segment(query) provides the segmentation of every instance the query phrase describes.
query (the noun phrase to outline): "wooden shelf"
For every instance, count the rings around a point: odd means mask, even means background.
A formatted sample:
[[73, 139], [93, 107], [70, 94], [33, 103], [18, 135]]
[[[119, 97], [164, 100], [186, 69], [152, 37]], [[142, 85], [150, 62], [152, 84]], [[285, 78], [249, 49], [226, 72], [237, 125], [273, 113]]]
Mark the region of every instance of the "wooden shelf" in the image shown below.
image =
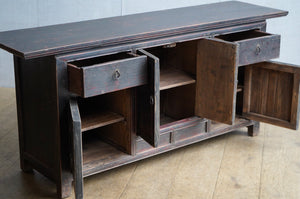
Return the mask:
[[115, 147], [101, 140], [102, 139], [98, 136], [93, 134], [86, 134], [84, 135], [83, 144], [83, 174], [85, 177], [90, 175], [96, 172], [96, 173], [100, 171], [110, 167], [112, 163], [116, 162], [120, 160], [125, 160], [131, 157], [133, 157], [121, 151]]
[[176, 69], [161, 69], [160, 74], [160, 90], [163, 90], [181, 86], [191, 84], [196, 82], [195, 79], [194, 79], [186, 73], [180, 70]]
[[82, 124], [82, 128], [81, 130], [82, 132], [97, 128], [101, 127], [115, 123], [119, 122], [124, 120], [124, 117], [116, 113], [109, 111], [100, 112], [94, 111], [96, 112], [82, 113], [81, 116]]

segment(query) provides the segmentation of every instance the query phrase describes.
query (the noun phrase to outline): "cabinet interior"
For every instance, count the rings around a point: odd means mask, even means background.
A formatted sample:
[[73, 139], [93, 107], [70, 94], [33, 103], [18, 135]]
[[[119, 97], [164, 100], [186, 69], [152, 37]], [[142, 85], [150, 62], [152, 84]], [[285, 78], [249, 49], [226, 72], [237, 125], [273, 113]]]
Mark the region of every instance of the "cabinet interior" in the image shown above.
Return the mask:
[[186, 118], [194, 116], [195, 92], [195, 84], [189, 84], [191, 85], [187, 85], [174, 88], [162, 91], [160, 94], [160, 124], [162, 125]]
[[[132, 152], [131, 148], [132, 120], [132, 93], [130, 89], [126, 89], [119, 91], [115, 92], [101, 95], [95, 97], [87, 98], [79, 98], [78, 100], [79, 110], [81, 118], [82, 124], [83, 139], [85, 146], [83, 150], [91, 148], [87, 146], [89, 142], [85, 142], [85, 138], [91, 139], [92, 136], [96, 140], [100, 140], [106, 142], [124, 152], [131, 154]], [[100, 148], [99, 151], [100, 154]]]
[[159, 58], [160, 64], [160, 125], [168, 124], [182, 119], [194, 116], [195, 93], [197, 54], [197, 40], [191, 41], [162, 46], [146, 49], [149, 52]]
[[[171, 45], [161, 46], [144, 49], [148, 52], [159, 58], [160, 80], [160, 124], [161, 128], [166, 125], [171, 126], [177, 121], [195, 116], [197, 69], [197, 53], [205, 51], [200, 44], [198, 45], [199, 40], [195, 40]], [[79, 106], [82, 119], [82, 130], [86, 135], [83, 136], [84, 140], [91, 140], [92, 139], [107, 143], [119, 150], [128, 154], [133, 154], [132, 138], [135, 120], [133, 113], [134, 109], [134, 90], [126, 89], [120, 91], [83, 99], [79, 98]], [[120, 53], [111, 55], [72, 62], [78, 66], [92, 65], [114, 60], [119, 59], [129, 58], [136, 55], [129, 53]], [[243, 98], [244, 80], [245, 72], [244, 67], [238, 67], [238, 79], [236, 101], [236, 116], [242, 115], [243, 107]], [[250, 38], [259, 35], [264, 35], [259, 32], [253, 31], [246, 31], [246, 32], [230, 34], [230, 36], [223, 35], [217, 37], [222, 37], [232, 41], [244, 38], [246, 33], [253, 33], [252, 36], [247, 34]], [[84, 150], [89, 149], [88, 144], [90, 142], [85, 141]], [[212, 126], [217, 125], [222, 126], [222, 123], [212, 122]], [[89, 151], [83, 154], [90, 154]], [[92, 150], [95, 151], [95, 145]], [[136, 133], [139, 134], [138, 130]]]

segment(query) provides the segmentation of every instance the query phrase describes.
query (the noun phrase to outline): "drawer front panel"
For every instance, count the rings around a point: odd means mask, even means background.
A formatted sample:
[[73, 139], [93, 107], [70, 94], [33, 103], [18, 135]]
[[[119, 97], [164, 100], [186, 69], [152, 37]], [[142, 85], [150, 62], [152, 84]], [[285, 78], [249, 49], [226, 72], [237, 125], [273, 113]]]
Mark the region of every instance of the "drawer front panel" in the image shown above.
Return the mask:
[[239, 44], [238, 52], [239, 54], [239, 66], [265, 61], [279, 57], [280, 49], [280, 35], [270, 35], [262, 37], [256, 38], [236, 42]]
[[116, 91], [123, 89], [142, 85], [147, 83], [147, 56], [139, 56], [120, 60], [112, 61], [95, 65], [84, 67], [77, 67], [73, 65], [69, 64], [68, 66], [69, 76], [69, 90], [77, 94], [82, 97], [89, 97], [111, 92]]

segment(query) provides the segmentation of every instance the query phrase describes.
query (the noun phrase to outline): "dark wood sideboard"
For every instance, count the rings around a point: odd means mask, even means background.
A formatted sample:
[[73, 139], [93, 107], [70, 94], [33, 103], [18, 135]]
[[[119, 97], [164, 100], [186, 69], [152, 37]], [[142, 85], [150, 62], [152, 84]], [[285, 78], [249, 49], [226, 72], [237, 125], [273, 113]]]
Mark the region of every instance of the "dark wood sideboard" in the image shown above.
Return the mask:
[[104, 171], [229, 132], [242, 127], [248, 127], [248, 135], [253, 136], [258, 133], [260, 121], [287, 128], [296, 129], [298, 125], [299, 109], [299, 91], [300, 67], [268, 60], [279, 57], [280, 47], [280, 35], [266, 33], [266, 19], [288, 15], [288, 12], [235, 1], [219, 3], [88, 21], [5, 32], [0, 32], [0, 47], [14, 54], [14, 59], [21, 169], [25, 172], [36, 170], [55, 182], [58, 196], [62, 199], [71, 195], [73, 180], [76, 198], [83, 198], [83, 178]]

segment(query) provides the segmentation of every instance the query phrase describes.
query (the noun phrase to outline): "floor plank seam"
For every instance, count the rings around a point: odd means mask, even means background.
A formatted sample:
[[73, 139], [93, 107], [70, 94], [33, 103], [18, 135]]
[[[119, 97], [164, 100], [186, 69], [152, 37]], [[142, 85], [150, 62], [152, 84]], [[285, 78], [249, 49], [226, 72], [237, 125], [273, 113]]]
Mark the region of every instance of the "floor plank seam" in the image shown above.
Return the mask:
[[215, 198], [215, 193], [217, 185], [219, 178], [220, 172], [222, 165], [224, 157], [225, 152], [228, 142], [228, 133], [225, 138], [226, 138], [226, 139], [223, 151], [222, 156], [220, 163], [219, 170], [218, 168], [218, 173], [215, 184], [213, 193], [212, 198], [212, 199]]
[[136, 163], [135, 166], [134, 170], [133, 170], [131, 175], [126, 184], [124, 187], [124, 188], [118, 198], [119, 199], [122, 197], [130, 182], [137, 168], [139, 163]]
[[261, 156], [262, 157], [261, 159], [261, 163], [260, 176], [259, 191], [258, 199], [262, 198], [261, 197], [262, 185], [262, 178], [264, 158], [265, 144], [266, 130], [265, 132], [266, 125], [264, 125], [263, 132], [263, 137], [264, 135], [263, 140], [263, 144]]
[[184, 162], [182, 161], [186, 153], [187, 148], [186, 150], [185, 148], [181, 158], [179, 160], [179, 164], [178, 162], [177, 166], [175, 170], [176, 172], [172, 179], [168, 192], [166, 199], [170, 198], [169, 197], [170, 192], [175, 181], [176, 175], [177, 177], [178, 172], [177, 172], [181, 164], [180, 163]]

